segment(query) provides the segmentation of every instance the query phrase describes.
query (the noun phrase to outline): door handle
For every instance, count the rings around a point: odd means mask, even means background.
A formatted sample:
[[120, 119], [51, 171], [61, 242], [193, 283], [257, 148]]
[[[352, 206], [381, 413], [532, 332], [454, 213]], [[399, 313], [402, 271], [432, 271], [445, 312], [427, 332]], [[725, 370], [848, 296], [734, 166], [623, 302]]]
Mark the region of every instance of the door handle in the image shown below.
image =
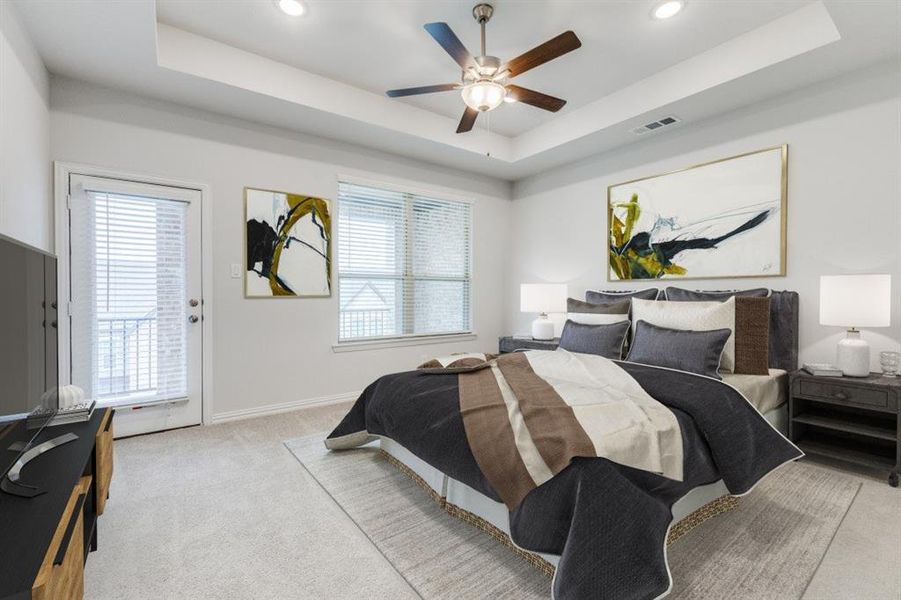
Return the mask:
[[191, 307], [195, 307], [199, 305], [199, 301], [196, 299], [191, 299], [189, 300], [189, 304]]
[[67, 526], [53, 562], [54, 566], [62, 565], [66, 556], [77, 522], [78, 518], [82, 516], [82, 509], [87, 494], [86, 492], [79, 495]]
[[193, 324], [198, 322], [199, 321], [199, 317], [195, 315], [190, 315], [188, 318], [189, 322]]

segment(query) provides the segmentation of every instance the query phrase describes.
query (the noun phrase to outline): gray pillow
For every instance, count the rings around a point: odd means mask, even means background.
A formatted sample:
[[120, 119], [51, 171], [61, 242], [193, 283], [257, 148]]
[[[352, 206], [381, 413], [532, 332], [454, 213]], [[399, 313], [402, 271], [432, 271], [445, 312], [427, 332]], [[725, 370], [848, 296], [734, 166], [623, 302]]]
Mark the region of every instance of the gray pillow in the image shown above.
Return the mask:
[[770, 294], [770, 290], [766, 288], [759, 288], [743, 290], [704, 291], [700, 290], [689, 290], [676, 287], [667, 287], [664, 291], [661, 299], [672, 301], [718, 301], [722, 302], [728, 300], [731, 296], [750, 297], [768, 297]]
[[626, 299], [614, 303], [598, 304], [594, 304], [589, 302], [585, 302], [571, 298], [567, 298], [567, 313], [609, 314], [628, 314], [631, 306], [631, 299]]
[[636, 326], [627, 361], [682, 370], [714, 378], [721, 379], [718, 373], [721, 356], [727, 340], [731, 334], [731, 329], [720, 329], [705, 331], [679, 330], [656, 326], [640, 319]]
[[630, 321], [624, 321], [619, 323], [595, 325], [581, 324], [567, 319], [562, 332], [559, 344], [560, 348], [573, 352], [599, 355], [611, 359], [621, 359], [627, 332], [630, 328]]
[[658, 296], [659, 288], [650, 288], [642, 290], [622, 291], [586, 291], [585, 299], [588, 303], [595, 304], [607, 304], [619, 302], [627, 299], [636, 298], [650, 300], [655, 300]]

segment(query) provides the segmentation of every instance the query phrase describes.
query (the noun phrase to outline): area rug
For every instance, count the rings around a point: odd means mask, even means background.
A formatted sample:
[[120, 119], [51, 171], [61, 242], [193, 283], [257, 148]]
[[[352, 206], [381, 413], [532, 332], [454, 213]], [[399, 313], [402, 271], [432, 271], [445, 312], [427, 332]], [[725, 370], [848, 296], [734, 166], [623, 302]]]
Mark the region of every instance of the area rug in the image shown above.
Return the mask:
[[[424, 600], [453, 599], [550, 599], [550, 579], [488, 534], [446, 513], [422, 488], [383, 458], [377, 448], [369, 447], [345, 452], [327, 452], [319, 435], [285, 442], [289, 450]], [[674, 583], [671, 598], [800, 599], [861, 484], [848, 476], [808, 463], [790, 463], [767, 477], [735, 509], [711, 519], [670, 545], [667, 552]]]

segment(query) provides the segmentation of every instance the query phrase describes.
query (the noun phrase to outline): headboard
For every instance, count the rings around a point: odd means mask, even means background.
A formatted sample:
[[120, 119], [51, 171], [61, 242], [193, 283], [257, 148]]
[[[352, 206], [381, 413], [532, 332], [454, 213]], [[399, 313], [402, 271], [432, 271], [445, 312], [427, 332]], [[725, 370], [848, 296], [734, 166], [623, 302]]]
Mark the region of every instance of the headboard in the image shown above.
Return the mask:
[[[797, 292], [772, 290], [770, 294], [769, 360], [769, 367], [791, 372], [799, 368], [799, 296]], [[634, 290], [612, 290], [608, 291], [586, 291], [586, 301], [600, 303], [614, 298], [619, 299], [640, 293]], [[690, 297], [693, 292], [686, 290], [684, 301], [710, 300], [712, 298]], [[665, 298], [664, 292], [661, 288], [658, 300]], [[728, 292], [723, 291], [723, 300], [729, 296]], [[710, 292], [699, 292], [699, 295]]]

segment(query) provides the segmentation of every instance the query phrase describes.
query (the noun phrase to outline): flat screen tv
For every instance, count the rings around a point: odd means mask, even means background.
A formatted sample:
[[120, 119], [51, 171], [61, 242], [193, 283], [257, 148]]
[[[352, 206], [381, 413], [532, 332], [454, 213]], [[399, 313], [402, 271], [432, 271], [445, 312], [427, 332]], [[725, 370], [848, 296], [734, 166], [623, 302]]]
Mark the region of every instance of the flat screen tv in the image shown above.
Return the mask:
[[56, 391], [59, 385], [58, 368], [57, 261], [55, 256], [0, 235], [0, 478], [4, 477], [57, 410]]

